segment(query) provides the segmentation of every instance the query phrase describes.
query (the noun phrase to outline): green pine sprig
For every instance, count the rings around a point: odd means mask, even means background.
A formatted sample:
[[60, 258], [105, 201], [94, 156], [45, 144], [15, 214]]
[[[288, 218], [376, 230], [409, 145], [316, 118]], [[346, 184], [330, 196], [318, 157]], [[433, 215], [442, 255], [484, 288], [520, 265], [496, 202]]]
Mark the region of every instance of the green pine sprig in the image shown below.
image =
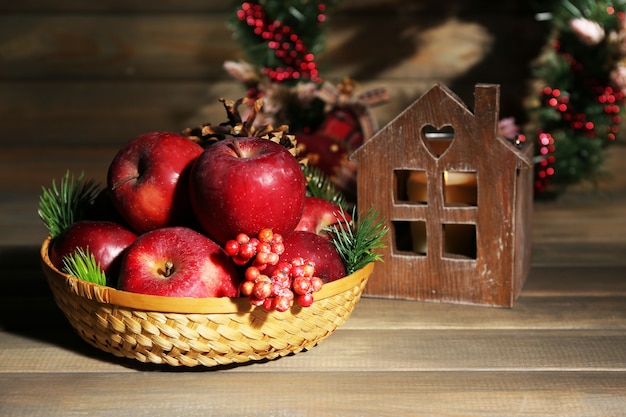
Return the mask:
[[329, 201], [346, 210], [349, 209], [349, 204], [343, 193], [338, 189], [333, 182], [319, 167], [311, 165], [305, 164], [302, 167], [304, 175], [307, 180], [307, 184], [306, 191], [308, 196], [318, 197]]
[[53, 180], [50, 188], [42, 187], [42, 192], [39, 201], [38, 215], [48, 229], [50, 237], [54, 238], [59, 235], [74, 223], [84, 218], [89, 207], [93, 205], [102, 188], [92, 180], [85, 181], [83, 172], [76, 178], [68, 170], [60, 180], [59, 185]]
[[334, 225], [323, 228], [330, 235], [331, 240], [341, 257], [347, 270], [348, 275], [364, 267], [371, 262], [379, 261], [383, 261], [382, 256], [375, 250], [385, 248], [384, 238], [388, 231], [388, 227], [380, 219], [376, 209], [370, 208], [365, 214], [360, 216], [355, 221], [356, 210], [353, 210], [351, 222], [347, 217], [345, 211], [341, 210], [339, 214], [341, 218], [341, 226]]
[[108, 281], [104, 272], [101, 268], [94, 255], [90, 252], [88, 247], [84, 250], [79, 247], [73, 252], [63, 257], [63, 272], [76, 277], [82, 280], [99, 285], [105, 286]]

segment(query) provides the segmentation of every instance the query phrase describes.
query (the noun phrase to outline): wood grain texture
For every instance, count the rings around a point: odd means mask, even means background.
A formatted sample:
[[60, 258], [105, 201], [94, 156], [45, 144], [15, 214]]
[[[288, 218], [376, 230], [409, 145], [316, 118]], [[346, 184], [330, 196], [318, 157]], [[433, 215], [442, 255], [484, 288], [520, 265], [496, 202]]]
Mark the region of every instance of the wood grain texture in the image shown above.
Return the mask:
[[[499, 86], [491, 84], [476, 85], [474, 104], [463, 103], [455, 93], [441, 83], [429, 90], [352, 154], [350, 158], [356, 163], [358, 206], [374, 208], [385, 221], [390, 233], [380, 253], [385, 260], [374, 272], [364, 293], [382, 297], [510, 307], [514, 304], [530, 268], [530, 254], [532, 215], [532, 146], [522, 150], [496, 135], [499, 116]], [[474, 190], [474, 200], [449, 201], [446, 175], [473, 175], [473, 181], [466, 179], [465, 188]], [[450, 138], [436, 142], [428, 136], [426, 128], [441, 132], [448, 127]], [[412, 194], [417, 187], [415, 173], [423, 173], [424, 195], [417, 198]], [[453, 234], [448, 232], [448, 226], [471, 228], [469, 233]], [[415, 231], [415, 224], [425, 224], [421, 235]], [[472, 247], [467, 253], [453, 247]]]
[[[522, 416], [616, 417], [622, 415], [625, 383], [617, 376], [591, 372], [534, 372], [521, 381], [516, 373], [498, 372], [461, 373], [455, 372], [401, 372], [390, 374], [354, 371], [345, 373], [296, 372], [267, 374], [247, 374], [243, 380], [236, 374], [223, 373], [199, 374], [178, 373], [90, 374], [83, 375], [59, 374], [6, 375], [0, 377], [0, 383], [14, 387], [3, 398], [3, 410], [29, 416], [80, 415], [118, 416], [132, 409], [135, 416], [173, 415], [183, 414], [213, 416], [313, 416], [322, 415], [345, 416], [489, 416], [496, 417], [517, 415]], [[171, 386], [185, 386], [185, 391], [172, 397]], [[274, 389], [270, 396], [267, 392], [268, 378]], [[585, 386], [580, 392], [572, 392], [571, 386]], [[44, 389], [51, 386], [64, 387], [56, 392]], [[308, 387], [301, 391], [293, 387]], [[104, 396], [102, 386], [107, 386]]]
[[[228, 77], [222, 67], [224, 60], [242, 58], [242, 52], [225, 23], [234, 10], [222, 2], [189, 0], [179, 3], [160, 1], [147, 3], [110, 1], [89, 3], [68, 0], [53, 3], [30, 0], [25, 2], [1, 2], [0, 8], [0, 146], [13, 146], [18, 139], [27, 147], [39, 143], [43, 138], [38, 132], [42, 124], [58, 118], [59, 131], [51, 132], [53, 143], [74, 144], [85, 138], [81, 133], [100, 125], [87, 140], [91, 143], [106, 143], [150, 129], [181, 130], [186, 122], [210, 106], [209, 117], [200, 116], [200, 123], [216, 120], [214, 102], [220, 97], [237, 98], [244, 89]], [[335, 83], [347, 76], [354, 78], [364, 88], [385, 86], [389, 90], [390, 102], [374, 111], [383, 126], [435, 82], [446, 82], [465, 100], [471, 101], [475, 83], [489, 82], [502, 84], [502, 115], [524, 118], [520, 97], [526, 94], [527, 61], [536, 56], [544, 41], [543, 24], [534, 20], [531, 7], [511, 1], [466, 3], [450, 0], [446, 8], [432, 0], [420, 2], [375, 0], [365, 2], [343, 1], [329, 20], [326, 47], [318, 59], [325, 78]], [[181, 108], [180, 97], [186, 99]]]
[[1, 52], [4, 63], [0, 70], [0, 78], [31, 80], [67, 80], [86, 79], [95, 80], [118, 79], [193, 79], [226, 77], [222, 67], [223, 60], [240, 58], [239, 49], [225, 21], [225, 14], [160, 14], [147, 17], [143, 15], [91, 14], [72, 14], [68, 15], [34, 15], [6, 16], [0, 19]]
[[[254, 363], [238, 367], [224, 367], [230, 372], [296, 372], [304, 369], [325, 372], [347, 372], [352, 370], [396, 372], [405, 371], [516, 371], [520, 372], [549, 371], [597, 371], [626, 373], [626, 353], [623, 348], [626, 339], [624, 329], [612, 330], [518, 330], [460, 330], [366, 329], [362, 330], [340, 329], [331, 337], [309, 351], [264, 363]], [[119, 359], [85, 346], [84, 342], [77, 340], [65, 340], [62, 346], [56, 346], [45, 340], [27, 343], [22, 337], [8, 334], [3, 342], [3, 372], [13, 373], [44, 372], [74, 372], [79, 369], [83, 372], [113, 372], [121, 364], [136, 370], [164, 370], [164, 366], [150, 365]], [[67, 336], [74, 337], [71, 331]]]
[[[39, 266], [38, 250], [46, 231], [35, 213], [40, 189], [69, 169], [103, 181], [107, 166], [121, 143], [147, 130], [178, 130], [201, 123], [223, 121], [218, 98], [241, 96], [243, 89], [221, 72], [221, 61], [241, 54], [222, 26], [231, 6], [218, 0], [87, 1], [0, 0], [0, 309], [0, 416], [161, 416], [184, 415], [219, 416], [433, 416], [492, 417], [511, 416], [622, 417], [626, 408], [626, 227], [626, 175], [622, 174], [626, 147], [618, 143], [609, 155], [607, 169], [611, 176], [602, 180], [598, 191], [583, 184], [557, 200], [534, 202], [532, 268], [514, 309], [362, 298], [349, 320], [337, 332], [312, 350], [271, 362], [220, 368], [171, 369], [118, 359], [86, 345], [72, 330], [53, 300]], [[527, 62], [537, 54], [545, 38], [542, 23], [534, 21], [532, 5], [517, 1], [350, 0], [342, 2], [330, 24], [328, 48], [321, 61], [332, 79], [353, 75], [363, 88], [386, 86], [391, 102], [374, 110], [382, 126], [391, 120], [436, 82], [444, 82], [466, 102], [471, 103], [476, 82], [501, 83], [501, 115], [523, 117], [520, 98], [526, 93]]]

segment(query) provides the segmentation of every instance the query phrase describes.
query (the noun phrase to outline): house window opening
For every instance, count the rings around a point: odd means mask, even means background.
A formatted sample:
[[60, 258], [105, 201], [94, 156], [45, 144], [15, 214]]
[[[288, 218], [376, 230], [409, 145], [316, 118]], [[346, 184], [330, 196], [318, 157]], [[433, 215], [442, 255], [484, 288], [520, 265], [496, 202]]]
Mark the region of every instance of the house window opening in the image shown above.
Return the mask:
[[425, 256], [427, 253], [427, 230], [425, 221], [392, 221], [395, 251], [402, 252]]
[[394, 171], [395, 182], [394, 193], [395, 202], [418, 204], [427, 204], [428, 200], [428, 184], [426, 171], [422, 170], [410, 170], [398, 169]]
[[443, 236], [444, 244], [443, 246], [444, 252], [443, 256], [449, 258], [469, 259], [473, 260], [477, 259], [477, 249], [476, 226], [475, 224], [443, 224]]
[[449, 125], [446, 125], [439, 129], [431, 125], [427, 125], [422, 128], [421, 133], [426, 146], [431, 154], [437, 158], [438, 158], [450, 147], [455, 136], [455, 132], [453, 127]]
[[450, 171], [452, 170], [443, 172], [444, 204], [447, 206], [476, 206], [478, 199], [478, 189], [477, 176], [476, 172], [456, 171]]

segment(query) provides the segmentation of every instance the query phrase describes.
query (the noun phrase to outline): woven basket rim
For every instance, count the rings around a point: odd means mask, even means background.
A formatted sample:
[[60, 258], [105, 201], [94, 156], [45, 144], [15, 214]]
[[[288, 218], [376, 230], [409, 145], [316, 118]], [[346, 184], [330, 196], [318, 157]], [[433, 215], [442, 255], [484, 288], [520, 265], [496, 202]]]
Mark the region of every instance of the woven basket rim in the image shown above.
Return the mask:
[[[137, 310], [161, 312], [165, 313], [200, 314], [246, 313], [255, 308], [250, 303], [247, 297], [227, 298], [229, 297], [212, 298], [168, 297], [133, 293], [84, 281], [58, 270], [52, 263], [49, 257], [49, 246], [52, 239], [48, 236], [43, 242], [40, 249], [43, 272], [49, 280], [61, 281], [78, 295], [97, 302]], [[325, 284], [320, 291], [314, 294], [315, 300], [322, 300], [352, 289], [358, 285], [372, 273], [374, 266], [373, 261], [361, 269], [341, 279]]]

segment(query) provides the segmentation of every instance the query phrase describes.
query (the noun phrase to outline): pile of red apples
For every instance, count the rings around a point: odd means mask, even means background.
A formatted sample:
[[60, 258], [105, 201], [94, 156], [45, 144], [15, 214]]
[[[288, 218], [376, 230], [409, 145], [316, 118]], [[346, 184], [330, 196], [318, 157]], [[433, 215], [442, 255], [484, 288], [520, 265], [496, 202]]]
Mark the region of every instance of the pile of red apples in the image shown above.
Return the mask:
[[261, 230], [269, 229], [283, 237], [284, 250], [279, 258], [289, 261], [299, 257], [314, 263], [316, 277], [329, 282], [345, 276], [346, 270], [341, 258], [325, 231], [327, 227], [339, 221], [340, 208], [329, 201], [306, 195], [306, 180], [299, 161], [284, 146], [264, 138], [228, 138], [204, 147], [184, 135], [168, 132], [152, 132], [136, 137], [119, 150], [109, 167], [105, 192], [104, 217], [76, 222], [52, 241], [50, 255], [51, 262], [61, 271], [64, 257], [80, 248], [88, 250], [95, 258], [107, 277], [107, 284], [122, 290], [154, 295], [176, 297], [238, 297], [246, 268], [234, 262], [224, 249], [226, 243], [241, 234], [256, 236]]

